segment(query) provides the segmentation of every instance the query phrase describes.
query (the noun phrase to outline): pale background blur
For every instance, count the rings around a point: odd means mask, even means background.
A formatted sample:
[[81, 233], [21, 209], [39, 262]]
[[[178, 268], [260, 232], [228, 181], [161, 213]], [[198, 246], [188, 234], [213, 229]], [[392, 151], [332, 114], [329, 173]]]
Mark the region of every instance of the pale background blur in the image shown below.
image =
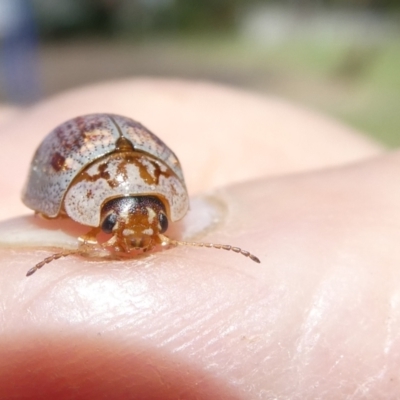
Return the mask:
[[400, 145], [400, 0], [296, 0], [278, 1], [256, 0], [0, 0], [0, 104], [29, 105], [43, 98], [70, 88], [111, 79], [140, 76], [173, 77], [207, 80], [249, 89], [262, 93], [276, 95], [331, 115], [391, 146]]

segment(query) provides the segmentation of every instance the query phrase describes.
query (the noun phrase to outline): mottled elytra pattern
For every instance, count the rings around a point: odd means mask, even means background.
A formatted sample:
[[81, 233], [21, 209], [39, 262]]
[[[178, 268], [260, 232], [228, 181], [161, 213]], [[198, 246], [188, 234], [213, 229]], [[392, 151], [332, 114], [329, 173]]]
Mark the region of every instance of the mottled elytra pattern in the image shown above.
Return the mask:
[[182, 170], [177, 157], [159, 138], [144, 127], [139, 123], [131, 119], [115, 115], [114, 114], [113, 119], [120, 128], [122, 135], [134, 144], [135, 150], [144, 152], [154, 156], [158, 159], [164, 161], [166, 165], [170, 167], [173, 172], [183, 181], [184, 181]]
[[96, 161], [83, 171], [72, 184], [66, 194], [64, 204], [66, 212], [71, 218], [80, 223], [91, 226], [100, 226], [100, 208], [109, 199], [125, 196], [144, 195], [154, 195], [166, 200], [169, 207], [168, 213], [171, 220], [176, 221], [180, 219], [186, 214], [189, 205], [186, 188], [179, 178], [164, 164], [149, 156], [142, 153], [133, 152], [121, 153], [116, 152]]
[[[97, 160], [117, 151], [117, 143], [119, 139], [126, 138], [131, 144], [135, 152], [151, 155], [151, 159], [159, 160], [169, 170], [176, 181], [180, 182], [181, 188], [185, 193], [186, 198], [182, 207], [187, 209], [188, 201], [181, 167], [177, 158], [171, 150], [157, 137], [139, 123], [129, 118], [111, 114], [92, 114], [75, 118], [64, 123], [53, 130], [43, 141], [37, 150], [33, 158], [27, 182], [23, 191], [22, 200], [28, 207], [49, 217], [56, 217], [59, 213], [65, 196], [70, 186], [83, 170]], [[183, 216], [181, 211], [173, 213], [175, 205], [170, 203], [171, 214]], [[157, 189], [153, 183], [151, 193], [157, 193]], [[136, 177], [126, 176], [129, 182], [134, 181]], [[83, 201], [83, 192], [79, 194], [82, 198], [77, 200]], [[136, 195], [138, 190], [133, 190]], [[99, 213], [100, 209], [94, 211]]]

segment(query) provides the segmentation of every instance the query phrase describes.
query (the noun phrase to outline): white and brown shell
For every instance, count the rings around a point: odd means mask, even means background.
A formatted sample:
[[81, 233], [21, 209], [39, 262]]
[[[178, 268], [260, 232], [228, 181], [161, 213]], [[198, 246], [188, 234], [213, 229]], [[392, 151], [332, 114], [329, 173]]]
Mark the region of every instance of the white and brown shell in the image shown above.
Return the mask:
[[177, 221], [185, 215], [189, 206], [188, 196], [180, 164], [174, 153], [156, 136], [139, 123], [129, 118], [111, 114], [91, 114], [72, 119], [55, 128], [43, 141], [33, 157], [27, 182], [23, 190], [22, 201], [30, 208], [49, 218], [55, 218], [64, 213], [74, 220], [82, 224], [95, 227], [99, 226], [101, 207], [106, 201], [117, 197], [137, 195], [153, 195], [159, 197], [165, 204], [170, 220]]

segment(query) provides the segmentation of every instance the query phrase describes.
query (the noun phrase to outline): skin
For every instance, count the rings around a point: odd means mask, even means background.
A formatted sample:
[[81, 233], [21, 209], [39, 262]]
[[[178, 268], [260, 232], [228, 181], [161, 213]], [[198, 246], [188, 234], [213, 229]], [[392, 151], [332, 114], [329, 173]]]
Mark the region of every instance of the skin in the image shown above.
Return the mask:
[[239, 255], [219, 250], [179, 247], [133, 260], [107, 261], [69, 257], [50, 264], [30, 278], [24, 278], [27, 268], [52, 252], [47, 249], [11, 247], [1, 249], [0, 319], [0, 398], [264, 399], [396, 399], [400, 390], [398, 367], [400, 360], [400, 215], [399, 152], [390, 153], [342, 125], [283, 102], [208, 84], [173, 81], [135, 80], [80, 89], [44, 102], [1, 127], [0, 145], [5, 156], [0, 159], [1, 170], [14, 172], [1, 175], [3, 219], [28, 212], [17, 200], [30, 158], [43, 135], [63, 120], [79, 114], [105, 110], [135, 117], [164, 139], [180, 157], [190, 193], [209, 192], [226, 210], [222, 222], [200, 235], [201, 240], [242, 246], [262, 259], [259, 265]]

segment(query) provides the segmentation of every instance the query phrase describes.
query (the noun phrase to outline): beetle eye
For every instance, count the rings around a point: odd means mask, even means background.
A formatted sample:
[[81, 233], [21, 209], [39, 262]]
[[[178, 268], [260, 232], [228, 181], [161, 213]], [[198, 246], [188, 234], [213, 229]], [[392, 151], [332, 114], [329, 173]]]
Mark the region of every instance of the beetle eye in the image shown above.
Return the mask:
[[106, 233], [111, 233], [117, 221], [117, 215], [115, 214], [109, 214], [104, 220], [101, 226], [101, 229]]
[[158, 214], [158, 218], [160, 227], [160, 233], [164, 233], [168, 228], [168, 219], [166, 215], [162, 212]]

